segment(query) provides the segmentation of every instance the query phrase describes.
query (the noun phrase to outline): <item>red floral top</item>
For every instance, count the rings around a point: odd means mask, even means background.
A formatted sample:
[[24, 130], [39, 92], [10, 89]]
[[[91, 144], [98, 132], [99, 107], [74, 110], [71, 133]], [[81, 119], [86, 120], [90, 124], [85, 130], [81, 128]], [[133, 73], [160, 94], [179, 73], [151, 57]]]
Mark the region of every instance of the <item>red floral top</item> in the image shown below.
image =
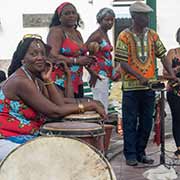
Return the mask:
[[[87, 48], [83, 47], [83, 44], [79, 44], [75, 41], [66, 36], [65, 40], [63, 42], [61, 47], [59, 51], [59, 53], [70, 58], [73, 57], [78, 57], [84, 55], [85, 55], [86, 51], [86, 49]], [[70, 68], [71, 72], [71, 76], [73, 87], [75, 93], [78, 94], [78, 87], [83, 84], [82, 78], [83, 74], [83, 66], [76, 65], [72, 65]], [[57, 68], [53, 71], [52, 76], [52, 78], [58, 86], [64, 87], [66, 86], [65, 82], [65, 77], [64, 73], [61, 69]]]
[[94, 65], [91, 65], [91, 69], [98, 73], [100, 75], [106, 77], [112, 78], [114, 76], [115, 72], [113, 70], [112, 61], [112, 57], [111, 52], [113, 49], [112, 45], [105, 40], [104, 39], [99, 43], [100, 47], [100, 50], [96, 53], [97, 61]]
[[10, 100], [7, 98], [5, 96], [2, 90], [0, 90], [0, 137], [6, 137], [24, 135], [38, 135], [40, 126], [43, 124], [44, 120], [44, 118], [39, 114], [31, 108], [26, 105], [21, 101]]

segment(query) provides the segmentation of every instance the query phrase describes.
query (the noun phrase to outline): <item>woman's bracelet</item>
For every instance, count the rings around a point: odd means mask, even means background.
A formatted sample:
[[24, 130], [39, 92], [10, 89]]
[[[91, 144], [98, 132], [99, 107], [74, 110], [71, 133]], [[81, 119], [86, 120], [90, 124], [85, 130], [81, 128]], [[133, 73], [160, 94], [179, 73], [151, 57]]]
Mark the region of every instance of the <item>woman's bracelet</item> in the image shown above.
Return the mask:
[[78, 104], [79, 113], [84, 113], [85, 111], [84, 105], [81, 103]]
[[49, 82], [44, 82], [44, 85], [47, 86], [55, 83], [53, 82], [55, 81], [47, 81]]

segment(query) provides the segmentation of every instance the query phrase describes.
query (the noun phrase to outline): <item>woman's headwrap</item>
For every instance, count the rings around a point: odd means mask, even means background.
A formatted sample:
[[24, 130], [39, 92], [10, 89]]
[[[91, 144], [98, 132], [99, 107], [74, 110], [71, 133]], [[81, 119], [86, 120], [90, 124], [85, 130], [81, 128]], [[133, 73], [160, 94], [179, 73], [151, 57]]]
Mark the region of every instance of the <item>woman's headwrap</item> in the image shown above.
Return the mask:
[[66, 5], [70, 5], [74, 6], [69, 2], [65, 2], [61, 4], [60, 4], [57, 8], [58, 15], [60, 15], [63, 9]]
[[96, 18], [98, 23], [100, 23], [104, 17], [110, 15], [114, 17], [115, 17], [115, 14], [113, 10], [109, 8], [103, 8], [97, 13]]

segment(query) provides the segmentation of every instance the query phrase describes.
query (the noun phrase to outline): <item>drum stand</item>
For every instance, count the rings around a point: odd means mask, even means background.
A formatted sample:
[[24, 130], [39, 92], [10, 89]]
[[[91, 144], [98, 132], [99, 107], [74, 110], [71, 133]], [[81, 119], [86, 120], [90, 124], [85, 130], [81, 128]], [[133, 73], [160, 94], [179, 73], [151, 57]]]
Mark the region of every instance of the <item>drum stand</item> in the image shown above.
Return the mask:
[[163, 164], [164, 166], [165, 162], [165, 110], [164, 112], [165, 106], [165, 99], [164, 94], [165, 90], [161, 89], [163, 90], [160, 90], [161, 94], [160, 95], [160, 141], [161, 145], [160, 150], [161, 154], [160, 152], [160, 164]]
[[169, 165], [170, 166], [173, 164], [166, 163], [165, 156], [165, 88], [153, 89], [153, 88], [151, 89], [157, 92], [160, 92], [160, 101], [159, 99], [160, 105], [160, 145], [161, 143], [160, 150], [160, 160], [159, 164], [158, 164], [154, 166], [151, 167], [156, 167], [160, 165], [163, 165], [169, 169]]
[[160, 163], [157, 165], [161, 164], [165, 164], [165, 99], [164, 95], [165, 89], [165, 84], [161, 82], [158, 79], [157, 81], [151, 82], [147, 85], [151, 88], [150, 89], [156, 92], [160, 92], [160, 101], [159, 99], [160, 105], [160, 145], [161, 143], [160, 152]]

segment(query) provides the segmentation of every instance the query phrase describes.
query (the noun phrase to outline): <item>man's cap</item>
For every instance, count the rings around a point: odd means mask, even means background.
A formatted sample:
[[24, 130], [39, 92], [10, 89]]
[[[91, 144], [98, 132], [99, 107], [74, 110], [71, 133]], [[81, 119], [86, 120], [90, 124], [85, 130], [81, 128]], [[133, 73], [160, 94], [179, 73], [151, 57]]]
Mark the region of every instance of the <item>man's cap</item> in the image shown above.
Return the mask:
[[146, 4], [142, 2], [137, 1], [137, 2], [134, 3], [130, 6], [129, 11], [132, 12], [139, 12], [146, 13], [153, 12], [153, 9], [149, 6]]

